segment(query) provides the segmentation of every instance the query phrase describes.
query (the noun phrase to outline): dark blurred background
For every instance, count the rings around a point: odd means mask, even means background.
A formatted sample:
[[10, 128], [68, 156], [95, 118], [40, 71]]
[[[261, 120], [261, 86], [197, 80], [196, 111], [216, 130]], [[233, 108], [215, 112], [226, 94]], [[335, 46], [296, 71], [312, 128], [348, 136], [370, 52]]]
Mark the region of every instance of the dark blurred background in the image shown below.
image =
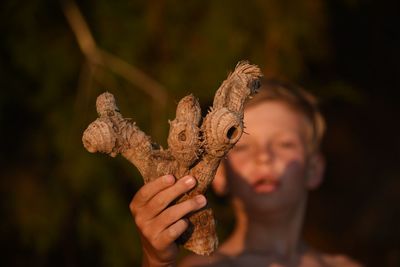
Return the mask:
[[[326, 0], [284, 1], [280, 0], [180, 1], [124, 1], [88, 0], [75, 3], [46, 0], [15, 1], [0, 2], [0, 74], [1, 80], [0, 117], [1, 157], [0, 264], [4, 266], [139, 266], [141, 254], [138, 237], [128, 207], [131, 198], [142, 182], [138, 172], [121, 157], [112, 159], [105, 155], [87, 153], [81, 143], [81, 135], [88, 123], [95, 119], [95, 98], [106, 89], [116, 95], [124, 115], [135, 119], [140, 127], [164, 145], [168, 126], [167, 119], [172, 119], [176, 103], [184, 95], [194, 93], [206, 108], [220, 83], [239, 60], [247, 59], [261, 67], [266, 76], [292, 80], [319, 96], [328, 125], [328, 133], [323, 145], [328, 165], [325, 181], [321, 188], [311, 194], [305, 229], [306, 240], [317, 248], [332, 253], [345, 253], [369, 266], [400, 266], [400, 202], [399, 129], [400, 26], [399, 6], [396, 1]], [[227, 200], [217, 198], [211, 194], [218, 218], [220, 237], [225, 237], [232, 226]]]

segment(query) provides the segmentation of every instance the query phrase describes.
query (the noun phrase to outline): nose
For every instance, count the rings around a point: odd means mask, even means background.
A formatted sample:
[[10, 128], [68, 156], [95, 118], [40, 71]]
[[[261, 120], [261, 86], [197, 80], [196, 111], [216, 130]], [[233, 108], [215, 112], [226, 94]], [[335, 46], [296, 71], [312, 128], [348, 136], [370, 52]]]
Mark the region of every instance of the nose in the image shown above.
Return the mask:
[[259, 150], [255, 158], [257, 163], [261, 164], [270, 163], [273, 159], [273, 154], [270, 148], [268, 147], [264, 147], [266, 148], [259, 149]]

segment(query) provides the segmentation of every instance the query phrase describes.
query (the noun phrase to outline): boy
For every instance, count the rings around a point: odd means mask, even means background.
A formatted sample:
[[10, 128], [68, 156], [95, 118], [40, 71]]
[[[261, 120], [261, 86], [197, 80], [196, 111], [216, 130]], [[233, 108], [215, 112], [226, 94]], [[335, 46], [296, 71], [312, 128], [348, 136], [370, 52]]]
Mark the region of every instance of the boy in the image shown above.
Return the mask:
[[[322, 180], [324, 169], [324, 161], [319, 151], [319, 147], [324, 131], [324, 121], [316, 105], [315, 99], [303, 90], [284, 83], [273, 81], [265, 81], [259, 93], [245, 105], [244, 122], [248, 134], [244, 134], [221, 165], [213, 182], [213, 189], [220, 194], [229, 193], [235, 213], [236, 223], [233, 232], [214, 254], [208, 257], [190, 256], [183, 260], [182, 266], [318, 266], [360, 266], [344, 256], [331, 256], [320, 253], [310, 248], [302, 241], [301, 232], [307, 199], [307, 192], [318, 187]], [[137, 193], [131, 203], [130, 208], [141, 236], [143, 251], [143, 266], [175, 266], [178, 248], [174, 241], [186, 230], [187, 223], [183, 216], [205, 206], [206, 200], [204, 196], [198, 196], [176, 205], [168, 206], [175, 198], [194, 187], [195, 179], [189, 176], [176, 181], [174, 177], [167, 175], [143, 186]]]

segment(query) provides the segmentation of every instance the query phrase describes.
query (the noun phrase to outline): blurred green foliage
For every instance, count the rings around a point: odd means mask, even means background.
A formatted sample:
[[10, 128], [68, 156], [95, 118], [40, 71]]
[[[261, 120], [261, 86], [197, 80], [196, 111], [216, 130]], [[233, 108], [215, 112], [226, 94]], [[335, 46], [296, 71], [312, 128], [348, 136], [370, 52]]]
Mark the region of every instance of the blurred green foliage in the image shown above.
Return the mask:
[[[101, 91], [108, 90], [115, 94], [124, 115], [133, 117], [140, 127], [151, 135], [151, 98], [132, 84], [104, 68], [99, 68], [93, 82], [81, 85], [88, 74], [85, 61], [63, 12], [61, 2], [52, 0], [34, 0], [30, 1], [2, 1], [0, 10], [2, 41], [0, 45], [0, 70], [2, 89], [0, 103], [1, 171], [1, 214], [2, 260], [6, 266], [138, 266], [141, 256], [139, 241], [128, 207], [130, 199], [142, 183], [137, 171], [120, 157], [113, 161], [107, 156], [85, 152], [80, 140], [81, 135], [87, 124], [95, 118], [95, 98]], [[366, 101], [363, 93], [345, 81], [338, 81], [331, 73], [334, 54], [329, 33], [330, 5], [321, 0], [291, 1], [270, 0], [228, 1], [126, 1], [86, 0], [78, 3], [99, 47], [143, 71], [167, 88], [169, 106], [158, 115], [164, 131], [156, 137], [156, 141], [164, 145], [167, 129], [167, 118], [172, 119], [176, 102], [184, 95], [193, 92], [204, 106], [211, 102], [215, 89], [239, 60], [246, 59], [261, 66], [267, 76], [276, 76], [300, 82], [325, 99], [340, 98], [355, 104]], [[222, 223], [229, 224], [229, 213], [222, 208], [227, 204], [225, 199], [218, 208]], [[343, 1], [353, 9], [359, 1]], [[220, 229], [222, 236], [226, 235], [226, 229]]]

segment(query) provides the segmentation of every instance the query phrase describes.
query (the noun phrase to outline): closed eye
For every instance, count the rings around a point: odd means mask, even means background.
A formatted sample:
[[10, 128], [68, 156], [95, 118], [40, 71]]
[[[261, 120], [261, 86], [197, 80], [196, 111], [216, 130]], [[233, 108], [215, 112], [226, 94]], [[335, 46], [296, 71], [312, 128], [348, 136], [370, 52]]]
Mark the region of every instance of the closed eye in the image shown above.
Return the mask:
[[250, 145], [244, 144], [236, 144], [232, 149], [232, 151], [236, 152], [240, 152], [247, 151], [250, 147]]
[[295, 149], [299, 147], [300, 143], [301, 142], [296, 139], [290, 138], [283, 138], [285, 139], [276, 140], [275, 146], [279, 149], [284, 149], [286, 150], [291, 149]]
[[283, 141], [278, 143], [279, 147], [284, 148], [293, 148], [297, 146], [297, 143], [293, 141]]

